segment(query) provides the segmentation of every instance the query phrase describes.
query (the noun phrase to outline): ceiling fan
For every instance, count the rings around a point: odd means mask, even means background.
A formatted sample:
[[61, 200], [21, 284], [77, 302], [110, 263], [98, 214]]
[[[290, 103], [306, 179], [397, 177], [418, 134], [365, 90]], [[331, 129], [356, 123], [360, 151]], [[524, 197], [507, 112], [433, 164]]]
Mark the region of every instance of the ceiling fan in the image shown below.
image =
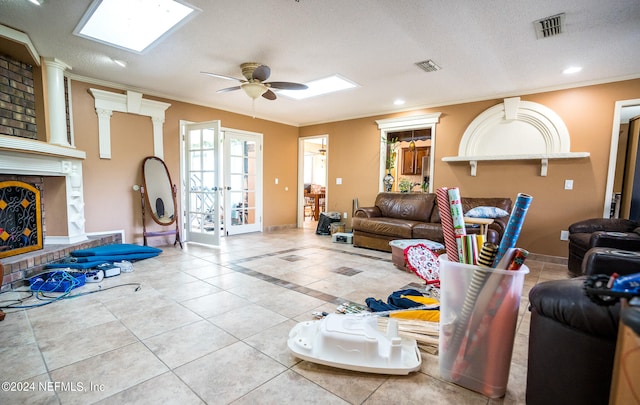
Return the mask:
[[268, 66], [255, 62], [247, 62], [240, 65], [241, 71], [245, 79], [241, 79], [224, 75], [207, 72], [201, 72], [201, 73], [215, 77], [236, 81], [241, 83], [240, 85], [218, 90], [217, 93], [222, 93], [242, 89], [250, 98], [255, 99], [261, 96], [269, 100], [274, 100], [277, 98], [275, 93], [270, 89], [281, 90], [304, 90], [309, 87], [301, 83], [285, 82], [265, 82], [270, 76], [271, 70]]

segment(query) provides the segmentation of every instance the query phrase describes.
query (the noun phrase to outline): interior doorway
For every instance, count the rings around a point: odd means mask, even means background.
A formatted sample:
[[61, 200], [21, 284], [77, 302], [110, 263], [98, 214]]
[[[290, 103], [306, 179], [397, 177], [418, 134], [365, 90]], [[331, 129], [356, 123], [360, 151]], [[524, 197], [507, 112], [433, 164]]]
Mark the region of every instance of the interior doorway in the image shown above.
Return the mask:
[[417, 129], [389, 132], [386, 133], [387, 155], [386, 174], [384, 179], [385, 187], [385, 191], [392, 192], [407, 191], [427, 191], [429, 187], [431, 175], [430, 166], [432, 138], [431, 137], [431, 128], [421, 128]]
[[615, 103], [611, 140], [611, 144], [608, 173], [605, 195], [603, 217], [629, 218], [632, 195], [634, 193], [638, 194], [640, 191], [635, 191], [632, 185], [636, 168], [638, 139], [630, 136], [629, 123], [634, 117], [640, 116], [640, 99], [633, 99], [629, 100], [622, 100]]
[[[435, 145], [436, 147], [436, 128], [441, 113], [427, 114], [380, 120], [376, 121], [380, 130], [380, 164], [379, 191], [385, 191], [389, 189], [389, 182], [391, 182], [390, 191], [398, 190], [400, 181], [395, 177], [407, 178], [407, 182], [412, 182], [408, 176], [415, 178], [412, 188], [418, 186], [423, 189], [424, 176], [428, 178], [424, 188], [425, 192], [433, 192]], [[415, 144], [416, 133], [424, 137], [425, 142], [420, 153], [411, 147], [411, 136]], [[400, 167], [395, 176], [389, 167], [392, 163], [396, 166], [411, 162], [404, 168]], [[401, 146], [406, 141], [407, 155], [401, 156], [403, 150]], [[391, 142], [396, 138], [398, 142], [394, 146]], [[420, 157], [420, 171], [417, 162]], [[403, 171], [408, 174], [403, 175]], [[402, 133], [402, 142], [400, 137]], [[391, 180], [388, 175], [392, 176]]]
[[298, 227], [314, 228], [317, 227], [317, 222], [321, 213], [326, 211], [328, 196], [327, 190], [328, 168], [328, 148], [329, 139], [328, 135], [320, 135], [316, 136], [304, 137], [299, 139], [298, 184]]

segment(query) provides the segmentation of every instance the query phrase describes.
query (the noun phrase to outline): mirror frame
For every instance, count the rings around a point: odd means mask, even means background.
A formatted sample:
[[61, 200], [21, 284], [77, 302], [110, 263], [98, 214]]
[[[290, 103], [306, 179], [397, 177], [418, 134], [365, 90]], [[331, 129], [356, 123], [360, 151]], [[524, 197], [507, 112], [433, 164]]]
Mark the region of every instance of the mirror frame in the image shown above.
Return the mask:
[[[172, 182], [170, 174], [163, 160], [154, 156], [149, 156], [144, 159], [142, 165], [142, 172], [145, 201], [149, 209], [151, 216], [155, 223], [164, 226], [173, 225], [176, 221], [178, 216], [177, 213], [177, 206], [175, 185]], [[171, 201], [173, 205], [173, 218], [169, 221], [161, 221], [155, 209], [155, 203], [152, 204], [150, 196], [150, 190], [148, 182], [148, 169], [147, 164], [151, 162], [159, 163], [162, 167], [166, 176], [166, 182], [169, 188], [168, 192], [171, 196]], [[161, 185], [153, 189], [165, 187], [166, 186]], [[165, 178], [160, 181], [165, 183]]]

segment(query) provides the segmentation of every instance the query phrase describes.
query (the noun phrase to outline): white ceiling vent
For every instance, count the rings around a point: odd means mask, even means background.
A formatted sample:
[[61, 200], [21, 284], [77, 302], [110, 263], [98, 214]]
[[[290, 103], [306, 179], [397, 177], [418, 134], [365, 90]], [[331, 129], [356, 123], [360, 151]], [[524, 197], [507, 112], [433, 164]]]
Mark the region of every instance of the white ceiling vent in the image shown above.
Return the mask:
[[535, 21], [534, 24], [536, 30], [536, 34], [538, 39], [545, 38], [561, 34], [564, 30], [564, 23], [565, 13], [559, 14]]
[[432, 60], [427, 60], [425, 61], [415, 63], [418, 67], [427, 72], [434, 72], [442, 69], [439, 65], [438, 65]]

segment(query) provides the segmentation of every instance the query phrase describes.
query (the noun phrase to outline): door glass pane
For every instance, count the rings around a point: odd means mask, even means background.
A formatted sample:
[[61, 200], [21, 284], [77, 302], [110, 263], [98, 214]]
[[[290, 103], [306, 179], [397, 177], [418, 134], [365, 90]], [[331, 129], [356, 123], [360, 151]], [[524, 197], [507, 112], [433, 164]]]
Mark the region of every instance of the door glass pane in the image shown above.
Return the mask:
[[193, 150], [198, 149], [201, 147], [201, 138], [200, 131], [190, 131], [189, 134], [189, 150]]
[[192, 171], [196, 171], [201, 170], [202, 166], [201, 159], [201, 152], [199, 151], [191, 151], [190, 154], [191, 163], [190, 167]]
[[199, 191], [203, 189], [202, 178], [201, 173], [192, 171], [190, 174], [190, 191]]
[[207, 149], [214, 149], [216, 145], [215, 144], [215, 136], [214, 138], [215, 132], [210, 129], [206, 129], [202, 131], [202, 148]]
[[203, 187], [203, 191], [214, 191], [215, 185], [215, 172], [204, 172], [202, 173], [203, 179], [202, 185]]

